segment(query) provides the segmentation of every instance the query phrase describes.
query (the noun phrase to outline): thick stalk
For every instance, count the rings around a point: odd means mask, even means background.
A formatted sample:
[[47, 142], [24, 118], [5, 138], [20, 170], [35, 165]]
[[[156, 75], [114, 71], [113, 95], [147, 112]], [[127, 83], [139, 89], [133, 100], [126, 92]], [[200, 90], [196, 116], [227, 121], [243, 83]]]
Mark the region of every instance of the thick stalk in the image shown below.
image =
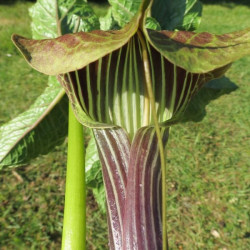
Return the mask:
[[[126, 199], [124, 207], [123, 224], [123, 241], [122, 250], [162, 250], [162, 234], [161, 211], [161, 171], [160, 155], [156, 133], [153, 127], [146, 127], [140, 129], [136, 134], [131, 146], [130, 153], [130, 158], [127, 178]], [[163, 144], [167, 145], [168, 135], [169, 133], [168, 128], [163, 131]]]
[[62, 249], [65, 250], [82, 250], [86, 249], [85, 243], [86, 235], [86, 199], [85, 178], [84, 155], [84, 141], [83, 128], [81, 124], [76, 119], [72, 110], [71, 105], [69, 105], [69, 118], [68, 141], [68, 153], [67, 164], [66, 185], [63, 228]]
[[126, 132], [120, 128], [116, 129], [93, 129], [96, 140], [98, 148], [100, 160], [102, 164], [103, 178], [105, 186], [106, 191], [107, 203], [107, 209], [109, 232], [109, 250], [122, 250], [122, 238], [123, 216], [123, 210], [125, 205], [126, 189], [128, 168], [130, 148], [130, 144], [128, 136]]
[[[109, 250], [162, 250], [161, 199], [161, 172], [160, 155], [156, 133], [154, 127], [144, 127], [137, 132], [131, 146], [127, 134], [122, 128], [112, 129], [94, 129], [94, 133], [98, 147], [99, 155], [102, 165], [104, 184], [105, 182], [107, 201], [107, 210], [109, 230]], [[163, 130], [163, 143], [165, 147], [168, 139], [169, 128]]]

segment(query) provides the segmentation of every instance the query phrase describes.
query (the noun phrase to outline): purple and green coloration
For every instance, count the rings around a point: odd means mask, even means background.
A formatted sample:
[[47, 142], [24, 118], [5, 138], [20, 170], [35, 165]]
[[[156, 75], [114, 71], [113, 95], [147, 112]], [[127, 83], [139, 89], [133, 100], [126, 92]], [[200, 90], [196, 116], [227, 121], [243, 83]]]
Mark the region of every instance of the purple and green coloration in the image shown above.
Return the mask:
[[[169, 134], [169, 127], [178, 123], [190, 100], [205, 83], [224, 74], [234, 60], [250, 53], [250, 30], [241, 31], [223, 35], [214, 35], [207, 33], [198, 33], [183, 31], [158, 31], [145, 28], [145, 23], [153, 1], [149, 5], [144, 1], [140, 9], [133, 19], [122, 30], [108, 31], [95, 31], [84, 33], [68, 34], [54, 39], [38, 40], [31, 40], [15, 35], [12, 39], [30, 65], [39, 71], [49, 75], [56, 75], [66, 92], [69, 98], [78, 121], [84, 125], [93, 128], [101, 162], [107, 198], [107, 211], [109, 226], [109, 240], [111, 249], [161, 249], [163, 236], [163, 249], [166, 248], [166, 233], [164, 224], [162, 234], [161, 215], [163, 211], [163, 222], [165, 223], [165, 208], [160, 205], [165, 203], [165, 174], [161, 175], [165, 167], [160, 159], [160, 150], [166, 147]], [[160, 141], [157, 135], [157, 127], [161, 133], [162, 147], [158, 146]], [[150, 82], [152, 91], [146, 85]]]

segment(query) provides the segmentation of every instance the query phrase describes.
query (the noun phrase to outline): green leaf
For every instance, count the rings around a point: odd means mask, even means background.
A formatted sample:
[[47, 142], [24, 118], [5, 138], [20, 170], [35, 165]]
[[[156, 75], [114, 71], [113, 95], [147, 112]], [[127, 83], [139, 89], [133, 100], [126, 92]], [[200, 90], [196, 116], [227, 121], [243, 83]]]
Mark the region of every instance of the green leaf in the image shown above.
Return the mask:
[[85, 160], [86, 181], [86, 182], [88, 185], [88, 186], [93, 188], [98, 187], [100, 181], [99, 174], [100, 170], [101, 172], [100, 164], [98, 167], [99, 161], [99, 159], [94, 137], [93, 136], [91, 132], [91, 138], [86, 149]]
[[90, 31], [95, 29], [99, 29], [99, 22], [97, 17], [94, 13], [91, 7], [85, 2], [78, 0], [38, 0], [29, 10], [30, 15], [32, 19], [31, 27], [32, 31], [32, 37], [35, 39], [54, 38], [58, 37], [58, 30], [61, 29], [62, 34], [71, 33], [81, 31]]
[[49, 85], [45, 90], [42, 95], [38, 97], [34, 104], [26, 111], [7, 123], [0, 127], [0, 168], [11, 166], [16, 166], [24, 164], [41, 154], [46, 154], [56, 146], [63, 142], [67, 134], [68, 101], [60, 85], [55, 77], [49, 77]]
[[199, 28], [201, 21], [202, 9], [202, 5], [200, 1], [196, 1], [196, 3], [189, 9], [187, 8], [181, 25], [176, 25], [175, 29], [182, 30], [191, 31], [196, 30]]
[[70, 0], [60, 0], [59, 3], [59, 14], [61, 19], [64, 15], [66, 17], [62, 20], [61, 24], [62, 34], [73, 33], [82, 31], [87, 32], [94, 30], [100, 29], [99, 19], [98, 18], [95, 14], [91, 6], [81, 0], [74, 1]]
[[110, 30], [116, 30], [120, 28], [118, 24], [113, 17], [112, 13], [112, 9], [110, 7], [107, 13], [104, 17], [100, 17], [99, 19], [100, 23], [100, 29], [105, 31]]
[[[40, 154], [45, 154], [63, 141], [67, 134], [67, 119], [68, 109], [67, 105], [68, 101], [65, 95], [63, 99], [64, 92], [55, 77], [49, 78], [49, 86], [30, 108], [30, 109], [21, 114], [16, 118], [4, 125], [0, 129], [0, 143], [1, 147], [0, 158], [0, 167], [25, 164], [26, 163]], [[58, 24], [64, 33], [82, 30], [87, 31], [94, 29], [99, 28], [99, 22], [92, 9], [86, 4], [81, 1], [61, 0], [57, 1], [39, 0], [34, 6], [30, 8], [30, 14], [32, 18], [32, 29], [33, 37], [38, 39], [45, 38], [52, 38], [57, 37]], [[61, 22], [57, 18], [64, 17]], [[59, 11], [57, 12], [57, 7]]]
[[137, 13], [138, 13], [140, 6], [143, 1], [144, 0], [132, 0], [134, 1], [126, 0], [109, 0], [110, 6], [111, 4], [112, 14], [114, 18], [116, 22], [117, 21], [120, 27], [124, 27], [135, 15]]
[[101, 185], [100, 184], [98, 188], [93, 188], [92, 190], [96, 201], [99, 207], [103, 214], [104, 213], [105, 215], [106, 211], [106, 193], [104, 184]]
[[161, 29], [161, 27], [159, 23], [152, 17], [148, 17], [146, 18], [145, 27], [147, 29], [157, 30], [160, 31]]
[[[90, 165], [88, 164], [86, 167], [89, 169], [86, 169], [86, 182], [87, 186], [93, 189], [98, 188], [103, 185], [101, 169], [101, 165], [99, 159], [99, 157], [97, 160]], [[98, 158], [98, 153], [96, 155]]]
[[194, 30], [198, 28], [201, 19], [202, 5], [198, 0], [174, 0], [176, 1], [170, 0], [154, 0], [152, 8], [152, 12], [151, 14], [160, 24], [163, 30], [176, 30], [174, 29], [183, 30]]
[[91, 136], [90, 140], [86, 149], [85, 158], [86, 185], [91, 189], [94, 195], [95, 199], [99, 206], [99, 207], [104, 214], [106, 210], [106, 198], [105, 191], [102, 174], [101, 165], [99, 158], [95, 140], [93, 135], [91, 131], [90, 136]]
[[145, 30], [145, 33], [153, 47], [157, 50], [167, 59], [172, 63], [175, 64], [189, 72], [196, 73], [205, 73], [225, 66], [242, 57], [250, 54], [250, 29], [239, 31], [222, 35], [216, 35], [205, 32], [201, 33], [197, 33], [184, 31], [163, 31]]
[[38, 0], [36, 4], [35, 4], [29, 9], [29, 13], [32, 19], [31, 26], [32, 33], [32, 37], [35, 39], [54, 38], [58, 36], [57, 32], [56, 11], [56, 6], [55, 1], [47, 0]]

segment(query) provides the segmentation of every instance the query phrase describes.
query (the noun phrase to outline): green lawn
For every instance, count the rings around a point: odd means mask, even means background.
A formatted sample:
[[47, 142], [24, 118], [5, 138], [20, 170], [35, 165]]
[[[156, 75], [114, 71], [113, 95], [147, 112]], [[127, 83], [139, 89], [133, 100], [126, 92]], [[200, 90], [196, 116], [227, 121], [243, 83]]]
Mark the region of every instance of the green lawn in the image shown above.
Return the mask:
[[[249, 187], [250, 125], [249, 121], [250, 113], [250, 89], [248, 85], [250, 80], [250, 56], [235, 62], [225, 76], [239, 88], [210, 102], [206, 109], [206, 115], [201, 122], [187, 122], [173, 127], [170, 141], [168, 147], [168, 225], [170, 244], [170, 249], [204, 249], [243, 250], [250, 249], [249, 216]], [[30, 164], [14, 170], [3, 172], [0, 176], [1, 189], [0, 196], [0, 249], [59, 249], [61, 236], [63, 216], [66, 146], [66, 142], [61, 146], [56, 148], [54, 152], [34, 160]], [[18, 33], [27, 36], [31, 36], [29, 29], [29, 18], [27, 14], [27, 8], [32, 4], [19, 2], [10, 6], [0, 5], [0, 124], [4, 123], [26, 109], [42, 91], [46, 84], [47, 77], [35, 72], [26, 64], [12, 44], [10, 40], [11, 33]], [[250, 14], [250, 6], [230, 4], [219, 5], [204, 5], [202, 24], [199, 31], [207, 31], [217, 33], [229, 32], [247, 27]], [[101, 214], [89, 189], [88, 194], [88, 249], [107, 249], [107, 228], [105, 215]]]

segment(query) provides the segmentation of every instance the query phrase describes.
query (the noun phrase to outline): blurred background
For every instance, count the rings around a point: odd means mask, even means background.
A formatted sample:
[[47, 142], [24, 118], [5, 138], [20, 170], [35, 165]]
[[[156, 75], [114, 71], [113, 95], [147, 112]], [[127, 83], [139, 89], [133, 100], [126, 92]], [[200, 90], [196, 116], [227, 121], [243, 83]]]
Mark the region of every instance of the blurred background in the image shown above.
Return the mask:
[[[223, 81], [230, 88], [225, 92], [220, 92], [221, 83], [215, 82], [210, 86], [216, 94], [215, 98], [207, 98], [203, 95], [198, 97], [205, 100], [202, 117], [184, 122], [172, 128], [172, 132], [168, 146], [167, 160], [168, 214], [168, 229], [171, 249], [201, 249], [242, 250], [250, 249], [249, 210], [249, 186], [250, 126], [249, 122], [250, 112], [249, 100], [250, 96], [250, 57], [246, 57], [233, 64]], [[50, 154], [39, 157], [28, 164], [19, 168], [1, 172], [0, 180], [0, 249], [60, 249], [63, 216], [65, 173], [67, 140]], [[11, 34], [17, 33], [27, 37], [31, 37], [28, 9], [35, 1], [13, 0], [0, 0], [0, 125], [10, 120], [29, 107], [45, 88], [47, 81], [47, 77], [31, 69], [24, 61], [10, 40]], [[250, 26], [250, 0], [203, 0], [204, 6], [201, 25], [198, 32], [206, 31], [219, 34], [240, 30]], [[91, 190], [88, 190], [87, 227], [87, 249], [107, 249], [107, 227], [105, 215], [100, 210], [93, 197]], [[108, 6], [106, 0], [89, 1], [98, 15], [104, 15]]]

